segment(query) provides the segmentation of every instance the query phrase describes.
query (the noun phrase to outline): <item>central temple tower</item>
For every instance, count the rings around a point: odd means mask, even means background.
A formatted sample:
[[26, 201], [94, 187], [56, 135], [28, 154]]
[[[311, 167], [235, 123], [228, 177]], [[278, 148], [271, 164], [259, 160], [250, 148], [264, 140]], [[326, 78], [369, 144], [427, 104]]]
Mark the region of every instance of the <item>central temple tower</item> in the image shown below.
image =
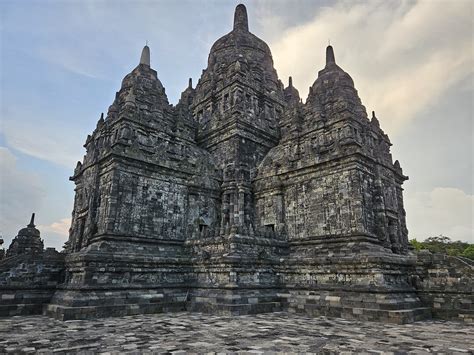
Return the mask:
[[268, 45], [249, 31], [247, 11], [244, 5], [238, 5], [235, 11], [233, 30], [216, 41], [210, 51], [207, 68], [203, 72], [195, 90], [192, 106], [193, 115], [198, 124], [197, 144], [212, 155], [222, 177], [220, 195], [219, 223], [215, 232], [203, 238], [192, 239], [187, 242], [195, 259], [194, 270], [199, 287], [194, 290], [195, 297], [191, 303], [192, 309], [208, 309], [210, 304], [214, 310], [234, 312], [273, 310], [278, 304], [275, 288], [269, 292], [254, 289], [257, 287], [274, 287], [279, 284], [279, 278], [272, 266], [279, 263], [279, 257], [285, 253], [286, 242], [277, 238], [277, 232], [273, 226], [267, 229], [257, 224], [253, 183], [259, 165], [270, 150], [278, 144], [280, 137], [279, 120], [286, 105], [283, 86], [277, 75]]
[[230, 232], [248, 234], [250, 230], [254, 232], [254, 204], [252, 193], [251, 181], [259, 164], [271, 148], [278, 144], [280, 135], [278, 118], [281, 114], [285, 105], [283, 87], [274, 68], [270, 50], [266, 43], [249, 32], [247, 12], [244, 5], [238, 5], [235, 11], [233, 30], [216, 41], [210, 51], [207, 68], [203, 72], [196, 88], [192, 109], [198, 124], [198, 145], [207, 150], [215, 157], [218, 166], [222, 173], [222, 182], [220, 235]]

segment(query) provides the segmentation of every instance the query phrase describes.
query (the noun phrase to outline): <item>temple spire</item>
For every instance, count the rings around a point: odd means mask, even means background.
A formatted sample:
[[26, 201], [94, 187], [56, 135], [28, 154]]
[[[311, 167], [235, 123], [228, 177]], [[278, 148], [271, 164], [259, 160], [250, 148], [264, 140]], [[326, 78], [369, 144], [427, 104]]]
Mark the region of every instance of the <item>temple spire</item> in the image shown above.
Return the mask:
[[35, 226], [34, 222], [35, 214], [36, 213], [32, 213], [31, 219], [29, 225], [28, 223], [28, 227], [30, 227], [34, 228]]
[[142, 51], [140, 60], [140, 64], [144, 64], [145, 65], [150, 66], [150, 50], [148, 46], [149, 45], [145, 45]]
[[335, 65], [335, 57], [333, 47], [330, 45], [328, 45], [326, 49], [326, 65], [331, 64], [329, 63], [334, 63]]
[[292, 87], [293, 87], [292, 77], [290, 75], [289, 78], [289, 85], [287, 86]]
[[238, 4], [235, 10], [234, 17], [234, 31], [239, 30], [240, 30], [248, 32], [249, 30], [248, 23], [248, 19], [246, 7], [242, 4]]
[[371, 122], [372, 124], [378, 127], [380, 127], [380, 124], [376, 116], [375, 111], [372, 111], [372, 115]]
[[192, 78], [189, 78], [188, 87], [190, 89], [192, 89]]

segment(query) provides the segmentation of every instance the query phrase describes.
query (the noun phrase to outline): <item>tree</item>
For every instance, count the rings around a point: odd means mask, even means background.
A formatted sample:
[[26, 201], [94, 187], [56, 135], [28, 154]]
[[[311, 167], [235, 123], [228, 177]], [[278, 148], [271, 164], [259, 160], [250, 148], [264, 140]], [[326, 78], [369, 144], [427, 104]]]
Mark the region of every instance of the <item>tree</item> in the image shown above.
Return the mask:
[[440, 236], [435, 236], [427, 238], [423, 243], [424, 247], [433, 253], [440, 253], [447, 254], [447, 248], [450, 242], [451, 242], [450, 238], [443, 235], [438, 235]]
[[411, 244], [416, 251], [419, 251], [424, 249], [428, 250], [433, 253], [439, 253], [446, 254], [452, 256], [462, 256], [468, 258], [474, 259], [474, 245], [464, 242], [460, 241], [456, 241], [452, 242], [450, 238], [443, 235], [428, 237], [425, 241], [419, 242], [415, 239], [410, 240]]
[[420, 250], [424, 249], [423, 244], [422, 242], [418, 242], [416, 239], [412, 239], [409, 241], [410, 243], [416, 251], [420, 251]]
[[472, 244], [465, 248], [464, 250], [461, 255], [461, 256], [474, 260], [474, 244]]
[[469, 247], [469, 244], [464, 242], [458, 241], [457, 241], [450, 243], [447, 247], [447, 254], [450, 255], [456, 256], [457, 255], [461, 255], [465, 249]]

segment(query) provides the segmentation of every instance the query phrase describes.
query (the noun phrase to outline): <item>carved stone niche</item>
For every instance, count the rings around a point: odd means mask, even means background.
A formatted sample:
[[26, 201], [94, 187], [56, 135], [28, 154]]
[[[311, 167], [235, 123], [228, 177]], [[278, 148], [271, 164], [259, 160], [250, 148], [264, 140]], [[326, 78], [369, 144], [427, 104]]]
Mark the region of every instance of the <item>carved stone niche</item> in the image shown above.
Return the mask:
[[132, 131], [129, 125], [125, 125], [121, 128], [120, 133], [119, 140], [123, 142], [127, 142], [127, 144], [132, 137]]
[[211, 225], [210, 220], [209, 218], [204, 216], [200, 216], [195, 222], [198, 232], [200, 236], [207, 236], [209, 233], [210, 223]]
[[388, 232], [388, 236], [391, 244], [391, 248], [393, 252], [398, 254], [401, 253], [402, 247], [399, 236], [399, 228], [398, 221], [395, 217], [389, 216], [387, 216], [388, 227], [387, 228]]

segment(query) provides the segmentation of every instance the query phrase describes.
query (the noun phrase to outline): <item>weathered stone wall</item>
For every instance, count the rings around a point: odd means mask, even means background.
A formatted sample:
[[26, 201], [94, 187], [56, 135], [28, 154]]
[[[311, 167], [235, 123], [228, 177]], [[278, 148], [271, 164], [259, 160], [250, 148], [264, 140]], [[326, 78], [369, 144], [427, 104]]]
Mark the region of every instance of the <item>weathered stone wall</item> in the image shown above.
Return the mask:
[[[284, 289], [281, 301], [290, 312], [304, 313], [314, 316], [320, 315], [335, 316], [353, 319], [376, 320], [397, 323], [404, 323], [427, 318], [431, 315], [429, 309], [425, 307], [416, 294], [413, 286], [410, 282], [409, 274], [415, 269], [415, 258], [383, 252], [375, 249], [373, 255], [364, 255], [367, 251], [367, 247], [361, 246], [362, 250], [352, 249], [350, 245], [346, 248], [340, 248], [335, 252], [331, 250], [325, 254], [321, 253], [317, 256], [313, 256], [297, 251], [298, 258], [293, 253], [285, 262], [282, 271]], [[305, 249], [314, 249], [315, 245], [306, 243]]]
[[0, 317], [18, 315], [41, 314], [43, 310], [43, 306], [49, 303], [58, 285], [64, 282], [64, 255], [57, 252], [53, 249], [47, 249], [45, 252], [32, 254], [23, 254], [3, 259], [0, 263]]
[[474, 264], [472, 260], [440, 254], [432, 254], [427, 251], [422, 251], [417, 254], [418, 258], [417, 271], [413, 276], [413, 282], [416, 286], [418, 295], [423, 302], [430, 307], [434, 318], [457, 320], [474, 323]]
[[[92, 166], [84, 170], [83, 174], [76, 184], [76, 194], [75, 196], [73, 214], [69, 240], [71, 251], [78, 251], [88, 244], [90, 239], [98, 230], [98, 216], [99, 210], [98, 201], [99, 193], [98, 189], [99, 179], [98, 166]], [[109, 184], [107, 183], [103, 186], [104, 192], [107, 190]], [[101, 230], [103, 230], [104, 226], [100, 225]]]
[[340, 166], [333, 170], [326, 171], [319, 169], [318, 173], [311, 176], [304, 176], [291, 179], [292, 184], [285, 188], [285, 219], [289, 240], [331, 236], [359, 234], [364, 232], [363, 223], [363, 212], [359, 185], [356, 180], [359, 171]]
[[124, 234], [130, 236], [138, 235], [145, 238], [157, 238], [177, 240], [184, 240], [186, 228], [187, 192], [186, 186], [180, 184], [171, 177], [158, 179], [137, 174], [132, 172], [120, 171], [116, 189], [120, 191], [117, 201], [117, 208], [113, 217], [116, 221], [112, 233]]

